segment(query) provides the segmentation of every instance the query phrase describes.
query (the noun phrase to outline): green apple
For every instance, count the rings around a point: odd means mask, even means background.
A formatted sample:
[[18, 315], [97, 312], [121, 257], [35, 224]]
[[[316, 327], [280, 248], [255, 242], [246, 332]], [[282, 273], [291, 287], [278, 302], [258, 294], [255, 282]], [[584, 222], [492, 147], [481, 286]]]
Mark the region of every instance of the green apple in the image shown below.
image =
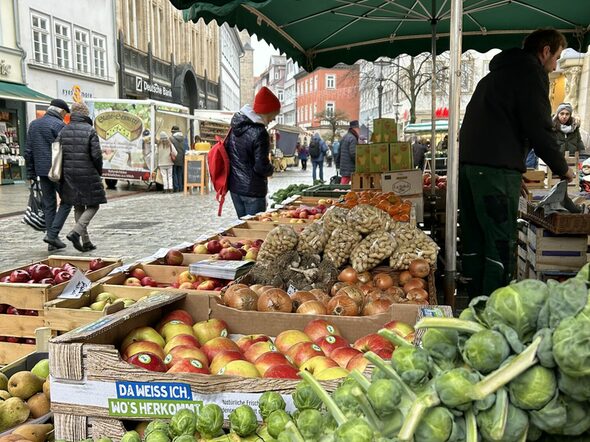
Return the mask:
[[31, 369], [31, 373], [43, 379], [47, 378], [49, 374], [49, 360], [47, 359], [42, 359]]

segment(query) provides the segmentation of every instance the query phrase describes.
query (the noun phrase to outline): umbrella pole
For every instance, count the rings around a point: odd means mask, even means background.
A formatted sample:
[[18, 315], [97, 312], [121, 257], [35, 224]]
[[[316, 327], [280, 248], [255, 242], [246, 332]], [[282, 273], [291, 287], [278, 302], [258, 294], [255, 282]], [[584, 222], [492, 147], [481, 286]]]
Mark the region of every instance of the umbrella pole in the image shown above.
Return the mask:
[[458, 174], [459, 134], [461, 63], [462, 43], [462, 17], [463, 11], [462, 0], [451, 0], [450, 38], [450, 99], [447, 180], [447, 192], [445, 238], [445, 253], [446, 257], [445, 274], [445, 303], [454, 307], [456, 296], [456, 272], [457, 226], [458, 200]]
[[[436, 151], [436, 102], [437, 94], [436, 89], [437, 85], [436, 72], [437, 47], [436, 42], [437, 24], [438, 20], [436, 17], [436, 0], [432, 0], [431, 27], [432, 27], [431, 36], [431, 53], [432, 61], [431, 84], [431, 167], [431, 198], [430, 200], [432, 209], [435, 205], [436, 180], [434, 178], [436, 170], [436, 163], [435, 159]], [[433, 217], [433, 227], [435, 222]]]

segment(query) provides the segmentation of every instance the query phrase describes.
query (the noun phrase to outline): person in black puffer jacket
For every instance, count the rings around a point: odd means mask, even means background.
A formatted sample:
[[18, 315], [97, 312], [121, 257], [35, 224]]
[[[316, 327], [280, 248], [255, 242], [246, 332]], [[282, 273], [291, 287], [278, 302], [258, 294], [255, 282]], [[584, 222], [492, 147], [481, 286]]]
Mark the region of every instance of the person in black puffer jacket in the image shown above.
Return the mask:
[[97, 248], [91, 243], [87, 229], [88, 225], [99, 209], [99, 205], [107, 202], [101, 176], [102, 172], [102, 154], [97, 134], [88, 115], [89, 111], [84, 103], [73, 103], [70, 124], [63, 129], [59, 136], [62, 148], [62, 199], [75, 207], [75, 218], [76, 224], [72, 230], [66, 237], [74, 246], [77, 250], [85, 252]]
[[267, 88], [263, 87], [256, 95], [253, 106], [246, 105], [237, 113], [233, 117], [231, 123], [231, 131], [226, 141], [226, 148], [230, 163], [229, 184], [229, 189], [236, 212], [239, 218], [248, 215], [253, 215], [266, 210], [266, 195], [268, 191], [268, 182], [267, 178], [273, 174], [273, 167], [269, 159], [270, 147], [269, 135], [265, 127], [280, 113], [280, 103], [277, 97]]

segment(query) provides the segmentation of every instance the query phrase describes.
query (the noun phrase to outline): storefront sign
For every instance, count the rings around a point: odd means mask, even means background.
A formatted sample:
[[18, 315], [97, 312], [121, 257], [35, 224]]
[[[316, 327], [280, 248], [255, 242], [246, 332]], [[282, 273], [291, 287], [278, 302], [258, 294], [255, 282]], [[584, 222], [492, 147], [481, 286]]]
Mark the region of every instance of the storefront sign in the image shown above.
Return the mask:
[[140, 93], [150, 93], [162, 96], [163, 97], [172, 98], [172, 89], [167, 86], [161, 85], [155, 82], [151, 82], [139, 76], [135, 76], [135, 90]]
[[57, 98], [62, 99], [67, 102], [82, 102], [87, 99], [94, 98], [94, 88], [75, 82], [66, 81], [62, 80], [57, 80]]

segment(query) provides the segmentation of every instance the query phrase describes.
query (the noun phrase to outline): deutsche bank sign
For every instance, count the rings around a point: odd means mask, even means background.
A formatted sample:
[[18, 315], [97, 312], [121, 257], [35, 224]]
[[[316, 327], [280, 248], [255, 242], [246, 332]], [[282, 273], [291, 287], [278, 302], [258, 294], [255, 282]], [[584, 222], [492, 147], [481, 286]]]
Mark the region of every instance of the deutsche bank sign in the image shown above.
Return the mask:
[[135, 80], [136, 86], [136, 92], [150, 92], [154, 94], [160, 95], [164, 97], [172, 98], [172, 91], [169, 87], [161, 85], [157, 83], [151, 83], [143, 78], [138, 76], [137, 75]]

